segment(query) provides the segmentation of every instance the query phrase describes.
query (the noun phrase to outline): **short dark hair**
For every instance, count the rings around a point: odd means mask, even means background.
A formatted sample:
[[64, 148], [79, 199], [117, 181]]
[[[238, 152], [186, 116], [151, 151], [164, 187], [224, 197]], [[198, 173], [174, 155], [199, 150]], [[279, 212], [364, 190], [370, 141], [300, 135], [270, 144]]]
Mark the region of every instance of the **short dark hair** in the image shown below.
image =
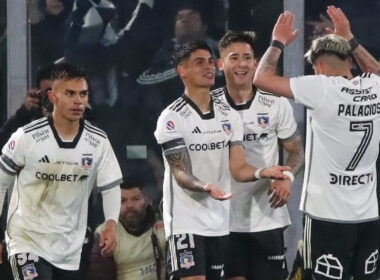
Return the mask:
[[138, 177], [131, 176], [127, 176], [123, 178], [123, 182], [120, 184], [120, 188], [122, 189], [129, 190], [127, 189], [139, 188], [141, 192], [143, 192], [144, 186], [143, 181], [137, 178]]
[[212, 53], [211, 49], [208, 45], [204, 40], [198, 40], [196, 41], [192, 41], [184, 44], [178, 47], [175, 51], [173, 55], [173, 59], [175, 64], [175, 66], [177, 66], [182, 62], [190, 57], [193, 52], [199, 49], [206, 50], [210, 52], [210, 54]]
[[52, 81], [59, 80], [65, 80], [80, 79], [84, 79], [88, 82], [87, 76], [84, 70], [84, 69], [79, 66], [74, 64], [64, 63], [59, 63], [54, 66], [51, 73], [51, 79]]
[[305, 55], [305, 57], [309, 63], [314, 64], [319, 57], [323, 55], [329, 55], [334, 56], [344, 61], [351, 57], [351, 48], [349, 44], [343, 37], [333, 34], [330, 34], [323, 36], [313, 40], [310, 48]]
[[219, 51], [220, 53], [227, 48], [233, 43], [246, 43], [250, 45], [253, 52], [254, 50], [254, 45], [256, 37], [256, 33], [253, 31], [240, 31], [228, 30], [222, 38], [220, 39], [219, 44]]

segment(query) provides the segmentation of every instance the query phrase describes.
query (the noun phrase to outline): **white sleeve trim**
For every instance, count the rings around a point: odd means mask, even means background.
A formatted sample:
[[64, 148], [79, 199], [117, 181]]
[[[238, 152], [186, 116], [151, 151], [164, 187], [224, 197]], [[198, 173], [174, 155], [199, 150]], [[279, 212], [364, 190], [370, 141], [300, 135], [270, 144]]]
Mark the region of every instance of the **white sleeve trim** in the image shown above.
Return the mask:
[[121, 204], [121, 192], [119, 184], [117, 187], [114, 187], [110, 189], [102, 191], [103, 205], [103, 209], [106, 222], [108, 220], [113, 220], [118, 224], [119, 217]]
[[7, 190], [14, 182], [16, 176], [15, 175], [11, 175], [0, 168], [0, 218], [2, 214], [2, 210]]

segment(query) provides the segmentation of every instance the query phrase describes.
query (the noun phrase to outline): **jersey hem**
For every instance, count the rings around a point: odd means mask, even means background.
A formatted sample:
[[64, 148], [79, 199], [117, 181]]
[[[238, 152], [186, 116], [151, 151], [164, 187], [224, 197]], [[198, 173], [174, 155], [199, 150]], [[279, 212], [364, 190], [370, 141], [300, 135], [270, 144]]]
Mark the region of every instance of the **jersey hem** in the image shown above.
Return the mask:
[[311, 214], [305, 211], [303, 211], [306, 215], [315, 220], [330, 222], [339, 223], [349, 224], [352, 223], [352, 224], [368, 222], [372, 221], [379, 220], [379, 216], [371, 218], [369, 218], [358, 220], [342, 220], [331, 218], [318, 217]]
[[261, 232], [276, 229], [280, 228], [284, 228], [292, 224], [290, 223], [292, 222], [288, 222], [288, 223], [279, 224], [268, 226], [257, 228], [246, 228], [230, 227], [230, 232], [247, 232], [245, 233], [254, 232]]

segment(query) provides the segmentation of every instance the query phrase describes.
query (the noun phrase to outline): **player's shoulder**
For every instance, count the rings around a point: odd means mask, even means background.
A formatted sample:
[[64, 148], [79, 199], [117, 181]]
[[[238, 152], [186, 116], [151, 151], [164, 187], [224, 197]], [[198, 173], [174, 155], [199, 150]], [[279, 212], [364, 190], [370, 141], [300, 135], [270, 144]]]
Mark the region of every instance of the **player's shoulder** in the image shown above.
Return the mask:
[[97, 138], [103, 139], [107, 139], [107, 134], [101, 129], [97, 127], [90, 122], [86, 120], [84, 120], [84, 124], [83, 129], [91, 135]]
[[166, 107], [161, 113], [159, 119], [165, 119], [169, 117], [172, 118], [176, 118], [180, 117], [185, 110], [186, 110], [188, 103], [186, 99], [182, 96], [178, 98]]
[[20, 129], [26, 134], [42, 129], [46, 129], [46, 126], [49, 126], [49, 122], [47, 117], [43, 117], [43, 118], [38, 119], [27, 124]]

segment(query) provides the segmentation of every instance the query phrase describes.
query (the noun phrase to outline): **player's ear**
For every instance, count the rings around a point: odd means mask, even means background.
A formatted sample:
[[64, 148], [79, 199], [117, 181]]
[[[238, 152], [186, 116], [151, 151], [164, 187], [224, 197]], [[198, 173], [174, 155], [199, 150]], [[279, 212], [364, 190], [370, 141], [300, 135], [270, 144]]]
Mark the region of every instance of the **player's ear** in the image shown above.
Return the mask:
[[350, 70], [351, 70], [353, 63], [352, 59], [350, 56], [348, 59], [348, 65]]
[[218, 60], [217, 58], [217, 65], [220, 71], [223, 71], [223, 60], [219, 58]]
[[177, 67], [177, 72], [181, 78], [181, 79], [185, 79], [186, 77], [186, 72], [184, 68], [180, 65]]
[[50, 89], [47, 91], [48, 97], [49, 99], [52, 104], [56, 104], [57, 102], [57, 97], [55, 93], [54, 93], [52, 89]]

